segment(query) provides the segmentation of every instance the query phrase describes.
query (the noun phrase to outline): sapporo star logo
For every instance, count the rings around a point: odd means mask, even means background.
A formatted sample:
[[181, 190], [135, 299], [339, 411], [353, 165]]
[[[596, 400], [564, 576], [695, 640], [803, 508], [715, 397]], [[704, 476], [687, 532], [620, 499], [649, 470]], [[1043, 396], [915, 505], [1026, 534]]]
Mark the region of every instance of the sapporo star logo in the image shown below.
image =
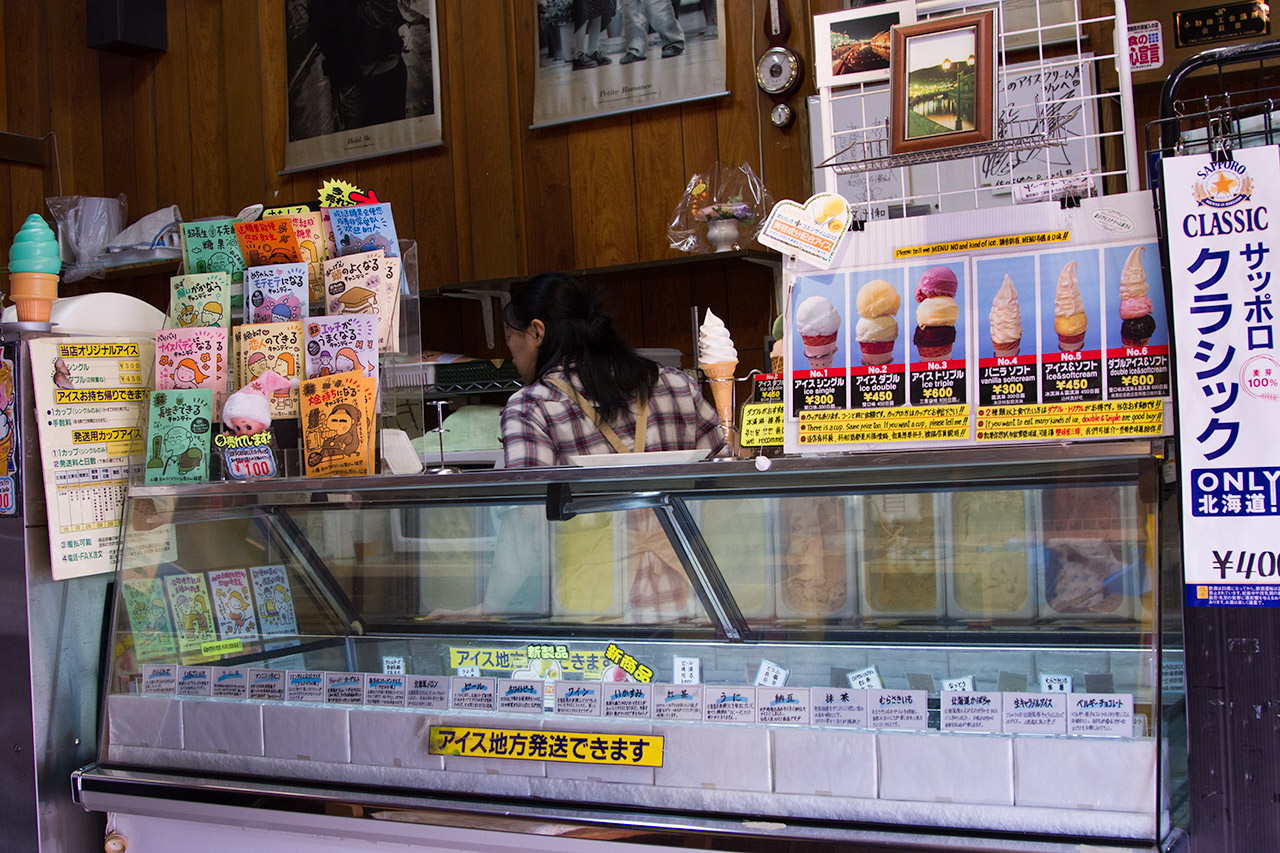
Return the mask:
[[1236, 186], [1237, 182], [1229, 177], [1224, 171], [1219, 171], [1216, 178], [1211, 185], [1217, 195], [1229, 195], [1234, 187]]

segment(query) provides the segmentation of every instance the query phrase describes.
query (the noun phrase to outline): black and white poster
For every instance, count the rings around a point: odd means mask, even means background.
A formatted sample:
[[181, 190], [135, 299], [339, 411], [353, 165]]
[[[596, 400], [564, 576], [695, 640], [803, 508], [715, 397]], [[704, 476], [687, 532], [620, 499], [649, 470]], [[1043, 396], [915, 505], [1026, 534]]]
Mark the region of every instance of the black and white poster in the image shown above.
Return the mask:
[[438, 31], [434, 0], [286, 0], [288, 137], [284, 173], [361, 160], [441, 144]]
[[535, 101], [532, 128], [544, 127], [613, 114], [726, 95], [726, 51], [719, 24], [724, 14], [724, 0], [527, 0], [537, 4]]

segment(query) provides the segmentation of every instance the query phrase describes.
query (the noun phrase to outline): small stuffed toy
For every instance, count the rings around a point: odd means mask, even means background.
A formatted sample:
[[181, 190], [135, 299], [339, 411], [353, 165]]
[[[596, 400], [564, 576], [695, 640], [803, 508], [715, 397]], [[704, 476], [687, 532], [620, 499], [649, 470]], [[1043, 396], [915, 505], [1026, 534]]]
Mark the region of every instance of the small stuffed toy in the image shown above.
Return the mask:
[[291, 382], [268, 368], [259, 376], [229, 396], [223, 405], [222, 416], [223, 424], [236, 435], [253, 435], [265, 431], [272, 423], [269, 399], [274, 392], [290, 389]]

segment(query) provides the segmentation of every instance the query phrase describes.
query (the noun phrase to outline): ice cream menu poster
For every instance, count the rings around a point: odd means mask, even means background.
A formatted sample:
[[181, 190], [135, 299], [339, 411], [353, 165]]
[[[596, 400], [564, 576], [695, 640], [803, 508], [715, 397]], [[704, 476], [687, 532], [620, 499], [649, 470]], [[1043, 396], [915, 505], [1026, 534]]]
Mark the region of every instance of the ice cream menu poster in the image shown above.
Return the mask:
[[[47, 506], [52, 573], [55, 580], [115, 571], [124, 498], [132, 470], [144, 463], [144, 431], [155, 344], [151, 339], [105, 338], [40, 338], [28, 342], [38, 419], [42, 466]], [[171, 530], [163, 524], [156, 532], [153, 543], [157, 556], [172, 548]], [[140, 533], [136, 546], [145, 551], [146, 535]]]
[[799, 420], [798, 447], [869, 442], [930, 442], [1015, 441], [1161, 434], [1164, 399], [1170, 396], [1169, 342], [1157, 243], [1150, 241], [972, 257], [947, 256], [919, 262], [800, 275], [792, 281], [789, 310], [788, 417]]

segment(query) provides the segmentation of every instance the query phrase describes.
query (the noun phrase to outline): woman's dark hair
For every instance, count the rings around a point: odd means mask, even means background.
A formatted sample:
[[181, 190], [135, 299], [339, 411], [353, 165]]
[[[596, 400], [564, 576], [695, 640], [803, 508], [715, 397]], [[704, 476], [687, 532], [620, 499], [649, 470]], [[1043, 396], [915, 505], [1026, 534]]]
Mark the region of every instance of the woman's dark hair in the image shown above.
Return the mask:
[[503, 314], [504, 323], [515, 330], [525, 331], [536, 318], [547, 328], [536, 359], [533, 378], [540, 379], [553, 368], [563, 367], [579, 376], [587, 398], [593, 402], [602, 420], [608, 422], [627, 409], [631, 398], [646, 399], [658, 377], [659, 369], [656, 363], [641, 356], [621, 338], [612, 326], [610, 316], [602, 310], [603, 294], [575, 278], [561, 273], [545, 273], [513, 288], [512, 297]]

